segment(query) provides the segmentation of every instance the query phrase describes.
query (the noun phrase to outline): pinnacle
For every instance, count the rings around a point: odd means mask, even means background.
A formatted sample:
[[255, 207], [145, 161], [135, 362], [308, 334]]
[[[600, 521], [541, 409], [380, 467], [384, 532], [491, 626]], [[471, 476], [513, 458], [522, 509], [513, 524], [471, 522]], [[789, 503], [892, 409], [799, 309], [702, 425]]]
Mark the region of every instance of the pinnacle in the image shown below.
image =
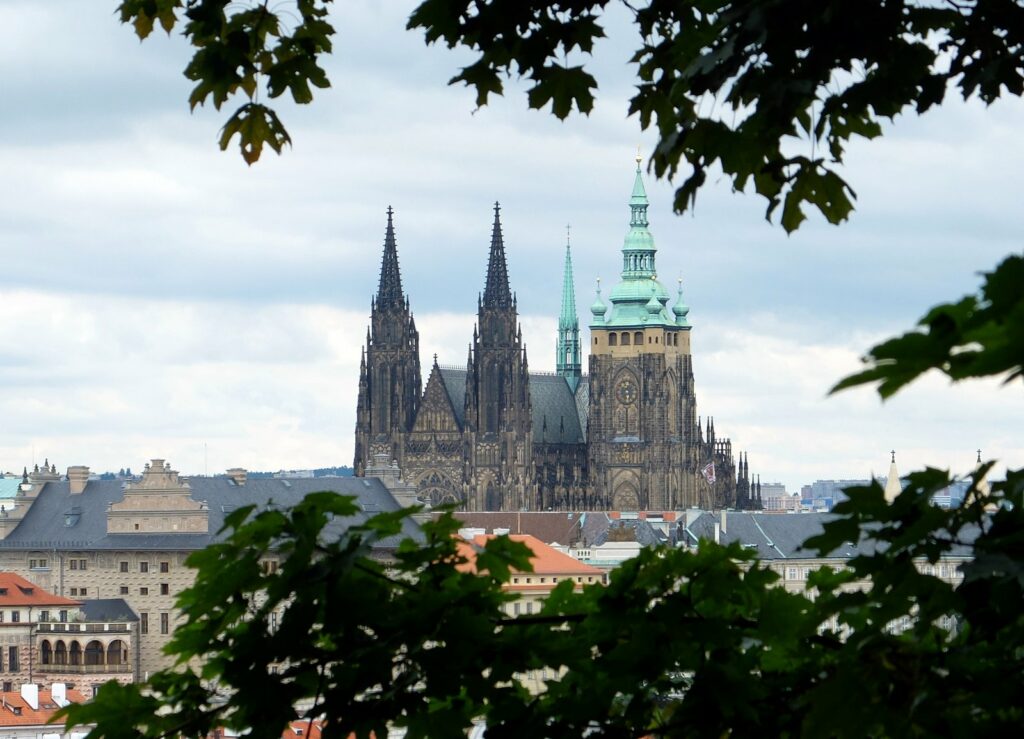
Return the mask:
[[485, 307], [509, 307], [513, 304], [510, 290], [501, 228], [500, 213], [500, 204], [496, 202], [494, 208], [494, 218], [486, 282], [482, 302]]
[[393, 209], [388, 205], [387, 214], [387, 221], [378, 292], [376, 300], [377, 306], [381, 308], [402, 308], [405, 304], [402, 287], [393, 222]]

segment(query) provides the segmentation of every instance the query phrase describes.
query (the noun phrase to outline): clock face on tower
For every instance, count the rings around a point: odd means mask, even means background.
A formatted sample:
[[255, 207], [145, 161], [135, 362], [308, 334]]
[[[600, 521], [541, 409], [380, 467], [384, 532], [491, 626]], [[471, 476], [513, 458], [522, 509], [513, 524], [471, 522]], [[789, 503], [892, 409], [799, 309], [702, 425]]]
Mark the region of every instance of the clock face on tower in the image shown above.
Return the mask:
[[619, 383], [616, 389], [616, 396], [620, 403], [627, 405], [631, 405], [636, 401], [637, 395], [637, 388], [635, 383], [631, 380], [626, 379]]

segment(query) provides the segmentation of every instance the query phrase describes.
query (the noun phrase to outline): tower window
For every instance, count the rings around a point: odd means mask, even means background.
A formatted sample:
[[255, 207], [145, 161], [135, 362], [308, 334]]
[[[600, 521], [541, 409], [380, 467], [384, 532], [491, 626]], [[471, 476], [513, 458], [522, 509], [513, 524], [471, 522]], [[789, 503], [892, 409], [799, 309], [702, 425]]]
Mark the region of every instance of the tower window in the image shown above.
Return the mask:
[[[617, 346], [617, 333], [610, 333], [608, 336], [608, 340], [609, 346]], [[595, 340], [596, 343], [596, 337]]]
[[642, 344], [643, 336], [641, 332], [635, 332], [634, 335], [634, 343], [639, 345]]
[[621, 342], [623, 346], [630, 345], [630, 336], [628, 332], [623, 332], [621, 338]]

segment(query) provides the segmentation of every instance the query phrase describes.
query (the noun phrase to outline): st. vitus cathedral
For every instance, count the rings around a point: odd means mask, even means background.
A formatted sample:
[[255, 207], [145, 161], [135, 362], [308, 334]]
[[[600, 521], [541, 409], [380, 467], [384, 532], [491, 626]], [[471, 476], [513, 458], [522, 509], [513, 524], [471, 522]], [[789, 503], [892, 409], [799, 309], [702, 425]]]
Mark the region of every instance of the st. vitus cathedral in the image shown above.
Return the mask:
[[423, 389], [417, 332], [408, 297], [403, 293], [391, 208], [388, 212], [379, 288], [371, 304], [371, 320], [360, 370], [354, 466], [360, 476], [379, 454], [397, 462], [403, 478], [432, 504], [459, 502], [468, 510], [674, 510], [692, 506], [760, 508], [760, 496], [743, 455], [736, 462], [729, 439], [716, 437], [714, 422], [697, 417], [690, 345], [691, 328], [681, 286], [671, 309], [670, 295], [656, 277], [654, 240], [648, 228], [648, 202], [638, 161], [624, 246], [621, 279], [604, 302], [599, 291], [591, 310], [589, 374], [583, 374], [570, 249], [566, 246], [561, 309], [556, 340], [557, 372], [530, 373], [518, 318], [516, 297], [510, 290], [498, 205], [495, 209], [485, 287], [478, 301], [478, 316], [464, 369], [440, 365], [435, 358]]

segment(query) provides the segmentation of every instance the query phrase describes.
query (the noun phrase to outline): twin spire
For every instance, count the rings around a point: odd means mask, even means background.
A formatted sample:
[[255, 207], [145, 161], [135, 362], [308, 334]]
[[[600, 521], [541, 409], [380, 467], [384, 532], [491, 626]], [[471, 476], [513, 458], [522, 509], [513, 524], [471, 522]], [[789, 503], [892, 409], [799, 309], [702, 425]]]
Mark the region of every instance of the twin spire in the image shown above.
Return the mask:
[[514, 304], [510, 290], [500, 220], [500, 204], [495, 201], [494, 210], [494, 218], [486, 281], [483, 296], [483, 306], [488, 307], [509, 308]]
[[387, 222], [384, 247], [376, 305], [384, 309], [393, 307], [400, 308], [404, 307], [405, 300], [401, 280], [393, 221], [393, 209], [388, 205], [387, 214]]

